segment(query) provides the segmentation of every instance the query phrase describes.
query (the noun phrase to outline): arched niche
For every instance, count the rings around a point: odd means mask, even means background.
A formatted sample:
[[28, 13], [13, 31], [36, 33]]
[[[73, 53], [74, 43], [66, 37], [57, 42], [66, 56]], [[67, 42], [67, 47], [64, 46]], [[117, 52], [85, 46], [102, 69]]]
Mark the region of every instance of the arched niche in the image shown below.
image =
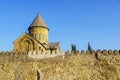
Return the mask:
[[32, 39], [28, 38], [23, 38], [25, 39], [22, 39], [20, 43], [20, 47], [21, 51], [33, 51], [34, 49], [34, 41]]

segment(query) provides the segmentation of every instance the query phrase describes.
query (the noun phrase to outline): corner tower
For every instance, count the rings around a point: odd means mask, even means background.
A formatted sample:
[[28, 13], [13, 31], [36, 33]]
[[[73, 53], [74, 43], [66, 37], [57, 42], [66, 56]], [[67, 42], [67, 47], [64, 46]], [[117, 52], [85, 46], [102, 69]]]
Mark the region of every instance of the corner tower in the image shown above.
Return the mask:
[[43, 43], [48, 44], [48, 32], [49, 30], [47, 26], [40, 15], [40, 13], [38, 13], [36, 17], [32, 23], [29, 27], [28, 30], [30, 35], [36, 39], [43, 44]]

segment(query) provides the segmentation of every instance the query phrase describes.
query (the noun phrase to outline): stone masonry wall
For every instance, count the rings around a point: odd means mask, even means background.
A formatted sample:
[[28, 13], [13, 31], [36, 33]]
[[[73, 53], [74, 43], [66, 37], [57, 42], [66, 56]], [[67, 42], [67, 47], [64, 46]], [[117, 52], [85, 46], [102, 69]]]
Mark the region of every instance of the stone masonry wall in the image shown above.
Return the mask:
[[[59, 55], [52, 57], [41, 57], [36, 59], [35, 57], [33, 58], [32, 58], [27, 55], [31, 54], [31, 53], [39, 56], [38, 52], [35, 52], [15, 53], [11, 51], [12, 52], [0, 52], [0, 80], [38, 80], [39, 78], [42, 80], [120, 80], [120, 51], [118, 50], [108, 50], [86, 51], [83, 50], [74, 52], [66, 51], [64, 54], [66, 55]], [[98, 54], [98, 61], [95, 57], [95, 54]]]

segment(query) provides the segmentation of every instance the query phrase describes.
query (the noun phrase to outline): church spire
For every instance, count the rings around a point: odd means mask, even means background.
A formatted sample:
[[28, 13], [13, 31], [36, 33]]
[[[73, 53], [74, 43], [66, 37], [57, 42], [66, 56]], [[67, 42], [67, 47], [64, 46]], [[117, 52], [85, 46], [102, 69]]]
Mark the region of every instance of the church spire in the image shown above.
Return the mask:
[[44, 21], [40, 15], [39, 11], [36, 17], [32, 23], [29, 28], [34, 27], [44, 27], [48, 28]]

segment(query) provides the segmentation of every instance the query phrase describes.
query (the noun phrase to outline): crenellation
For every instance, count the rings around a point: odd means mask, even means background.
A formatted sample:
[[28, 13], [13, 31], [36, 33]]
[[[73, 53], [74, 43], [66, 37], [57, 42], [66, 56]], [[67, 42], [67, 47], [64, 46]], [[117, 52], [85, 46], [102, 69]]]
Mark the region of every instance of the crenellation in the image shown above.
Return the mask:
[[6, 56], [6, 55], [5, 51], [2, 55], [5, 56]]
[[113, 52], [114, 55], [118, 55], [119, 53], [119, 52], [116, 48]]
[[4, 51], [2, 51], [1, 54], [2, 57], [4, 55]]
[[10, 56], [10, 52], [8, 52], [7, 51], [6, 56]]
[[90, 54], [92, 53], [88, 50], [86, 50], [86, 54]]
[[[0, 56], [1, 60], [0, 58], [1, 61], [2, 59], [6, 61], [7, 60], [21, 60], [25, 59], [25, 60], [29, 58], [30, 59], [39, 59], [53, 57], [60, 56], [64, 55], [68, 57], [72, 55], [72, 52], [68, 51], [55, 53], [55, 52], [51, 54], [50, 52], [45, 52], [37, 51], [33, 51], [21, 52], [17, 52], [7, 51], [5, 52], [0, 52]], [[108, 55], [116, 55], [120, 54], [118, 49], [117, 51], [116, 49], [114, 50], [108, 50], [108, 51], [104, 49], [103, 51], [102, 49], [102, 51], [98, 49], [99, 50], [94, 51], [96, 50], [92, 50], [90, 54], [90, 52], [89, 50], [84, 51], [86, 50], [80, 50], [82, 51], [78, 50], [76, 52], [77, 55], [76, 56], [80, 54], [82, 54], [88, 56], [85, 54], [89, 54], [91, 55], [97, 53], [99, 57], [100, 55], [101, 54], [110, 56]]]
[[108, 50], [108, 54], [110, 55], [114, 53], [113, 52], [112, 50]]
[[101, 52], [103, 55], [107, 55], [107, 50], [103, 49], [105, 50], [101, 50], [103, 51]]
[[95, 50], [93, 50], [92, 49], [91, 54], [95, 54]]
[[85, 54], [85, 51], [83, 50], [81, 50], [81, 54]]
[[2, 54], [2, 52], [0, 52], [0, 57]]
[[101, 52], [101, 50], [99, 48], [96, 52], [98, 53], [96, 54], [100, 54]]

